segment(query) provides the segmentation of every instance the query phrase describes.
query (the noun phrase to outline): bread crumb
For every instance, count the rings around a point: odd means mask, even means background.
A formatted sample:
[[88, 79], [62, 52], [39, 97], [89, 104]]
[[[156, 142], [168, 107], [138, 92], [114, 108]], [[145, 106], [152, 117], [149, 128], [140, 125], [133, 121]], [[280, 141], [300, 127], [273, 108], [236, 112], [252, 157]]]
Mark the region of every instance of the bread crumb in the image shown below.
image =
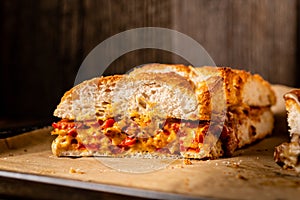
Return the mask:
[[240, 174], [239, 174], [235, 177], [242, 180], [247, 180], [249, 179]]
[[185, 165], [192, 165], [192, 161], [191, 163], [190, 159], [184, 159], [184, 161], [183, 161]]
[[238, 168], [240, 165], [240, 163], [238, 163], [234, 162], [232, 165], [233, 168]]
[[85, 172], [80, 169], [74, 169], [72, 166], [69, 171], [69, 173], [73, 174], [74, 173], [81, 174], [85, 174]]
[[224, 163], [226, 167], [230, 167], [235, 168], [241, 167], [240, 166], [242, 162], [242, 160], [237, 161], [239, 162], [233, 162], [225, 161], [227, 162], [223, 161], [223, 165]]

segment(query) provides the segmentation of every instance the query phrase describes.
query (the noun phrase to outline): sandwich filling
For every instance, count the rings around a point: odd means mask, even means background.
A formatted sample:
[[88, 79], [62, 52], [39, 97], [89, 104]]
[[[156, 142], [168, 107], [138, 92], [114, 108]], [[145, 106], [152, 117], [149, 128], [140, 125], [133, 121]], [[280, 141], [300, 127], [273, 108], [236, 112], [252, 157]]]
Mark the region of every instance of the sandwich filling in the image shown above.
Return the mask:
[[55, 155], [66, 156], [70, 153], [73, 156], [87, 156], [91, 155], [102, 156], [131, 156], [137, 154], [143, 154], [143, 156], [148, 153], [160, 157], [166, 156], [171, 157], [199, 158], [208, 157], [212, 158], [226, 155], [230, 156], [235, 150], [247, 144], [243, 141], [250, 141], [260, 139], [260, 135], [264, 135], [268, 133], [270, 129], [265, 129], [260, 126], [273, 120], [272, 115], [269, 108], [245, 107], [230, 107], [227, 112], [224, 124], [210, 121], [197, 121], [168, 118], [164, 121], [144, 116], [138, 116], [136, 115], [126, 118], [111, 117], [92, 120], [77, 121], [65, 119], [52, 124], [53, 128], [52, 134], [57, 136], [52, 145], [52, 150]]
[[[53, 143], [53, 149], [63, 151], [97, 152], [100, 155], [124, 156], [128, 153], [153, 153], [159, 156], [164, 155], [177, 157], [184, 153], [199, 153], [203, 148], [205, 138], [208, 139], [207, 133], [210, 125], [208, 121], [185, 121], [177, 119], [168, 119], [156, 129], [152, 129], [152, 134], [149, 134], [149, 129], [146, 130], [148, 134], [141, 134], [145, 130], [142, 123], [132, 118], [125, 123], [124, 120], [118, 120], [113, 118], [109, 118], [105, 120], [97, 120], [78, 121], [63, 119], [61, 121], [52, 124], [54, 129], [51, 133], [58, 136]], [[216, 137], [212, 134], [210, 137], [211, 142], [217, 141]], [[212, 131], [220, 131], [220, 128], [214, 127]], [[227, 128], [223, 128], [225, 136]]]

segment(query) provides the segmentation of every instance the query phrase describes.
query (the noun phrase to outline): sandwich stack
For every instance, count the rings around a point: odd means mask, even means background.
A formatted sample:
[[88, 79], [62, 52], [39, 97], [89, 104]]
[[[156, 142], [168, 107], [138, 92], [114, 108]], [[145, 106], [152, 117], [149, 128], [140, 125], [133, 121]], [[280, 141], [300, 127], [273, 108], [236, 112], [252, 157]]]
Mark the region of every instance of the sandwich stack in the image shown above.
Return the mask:
[[151, 64], [133, 70], [130, 74], [100, 77], [85, 81], [65, 93], [53, 114], [62, 120], [53, 124], [53, 134], [58, 136], [52, 143], [52, 153], [58, 156], [94, 156], [159, 158], [168, 157], [201, 159], [206, 158], [212, 159], [224, 156], [231, 156], [235, 150], [263, 138], [272, 132], [274, 120], [270, 107], [275, 104], [276, 98], [268, 82], [258, 75], [253, 75], [242, 70], [237, 70], [226, 67], [201, 67], [197, 68], [181, 65]]

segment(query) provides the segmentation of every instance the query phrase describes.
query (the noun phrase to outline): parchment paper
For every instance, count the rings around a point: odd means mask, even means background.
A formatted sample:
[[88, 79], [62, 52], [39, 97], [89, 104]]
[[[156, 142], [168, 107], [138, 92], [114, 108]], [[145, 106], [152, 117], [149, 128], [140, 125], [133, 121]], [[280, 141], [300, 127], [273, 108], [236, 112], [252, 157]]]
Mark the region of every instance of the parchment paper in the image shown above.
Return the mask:
[[[296, 199], [300, 197], [300, 178], [293, 170], [283, 170], [274, 162], [273, 157], [274, 147], [283, 142], [288, 140], [288, 135], [286, 121], [284, 113], [276, 116], [276, 126], [273, 135], [255, 144], [237, 151], [232, 158], [226, 158], [215, 160], [200, 161], [198, 160], [191, 160], [191, 165], [184, 164], [183, 160], [176, 160], [162, 169], [147, 173], [126, 173], [107, 167], [100, 161], [92, 157], [84, 158], [60, 158], [53, 156], [50, 149], [53, 138], [50, 134], [51, 127], [41, 129], [10, 138], [0, 140], [0, 170], [26, 173], [68, 179], [80, 180], [83, 184], [86, 182], [101, 183], [109, 185], [114, 185], [123, 186], [131, 188], [139, 188], [154, 191], [159, 191], [185, 195], [195, 197], [205, 197], [231, 199]], [[132, 162], [137, 162], [133, 158]]]

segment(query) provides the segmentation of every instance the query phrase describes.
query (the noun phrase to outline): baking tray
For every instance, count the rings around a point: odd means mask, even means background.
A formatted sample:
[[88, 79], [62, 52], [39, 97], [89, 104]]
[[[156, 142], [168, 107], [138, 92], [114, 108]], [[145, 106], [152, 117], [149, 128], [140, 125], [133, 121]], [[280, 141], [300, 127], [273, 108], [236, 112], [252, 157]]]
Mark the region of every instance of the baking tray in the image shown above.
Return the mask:
[[[162, 192], [125, 187], [109, 185], [97, 183], [92, 183], [73, 180], [37, 175], [20, 173], [5, 171], [0, 171], [0, 179], [1, 181], [0, 186], [4, 195], [9, 198], [19, 198], [48, 199], [93, 199], [97, 198], [114, 199], [183, 199], [200, 199], [198, 197], [190, 197], [182, 195]], [[202, 199], [212, 199], [207, 197]]]
[[246, 148], [238, 150], [232, 158], [226, 158], [215, 160], [191, 160], [191, 165], [187, 165], [180, 159], [172, 162], [161, 169], [143, 173], [135, 173], [123, 172], [115, 168], [111, 168], [98, 159], [91, 157], [85, 158], [59, 158], [51, 154], [51, 143], [54, 138], [50, 133], [52, 127], [47, 127], [0, 140], [0, 193], [6, 197], [23, 197], [43, 199], [66, 199], [70, 198], [77, 199], [88, 198], [93, 199], [97, 197], [113, 199], [143, 199], [147, 198], [151, 199], [294, 199], [300, 196], [300, 178], [293, 170], [282, 170], [273, 160], [274, 147], [283, 142], [288, 140], [286, 127], [280, 129], [278, 121], [273, 135]]

